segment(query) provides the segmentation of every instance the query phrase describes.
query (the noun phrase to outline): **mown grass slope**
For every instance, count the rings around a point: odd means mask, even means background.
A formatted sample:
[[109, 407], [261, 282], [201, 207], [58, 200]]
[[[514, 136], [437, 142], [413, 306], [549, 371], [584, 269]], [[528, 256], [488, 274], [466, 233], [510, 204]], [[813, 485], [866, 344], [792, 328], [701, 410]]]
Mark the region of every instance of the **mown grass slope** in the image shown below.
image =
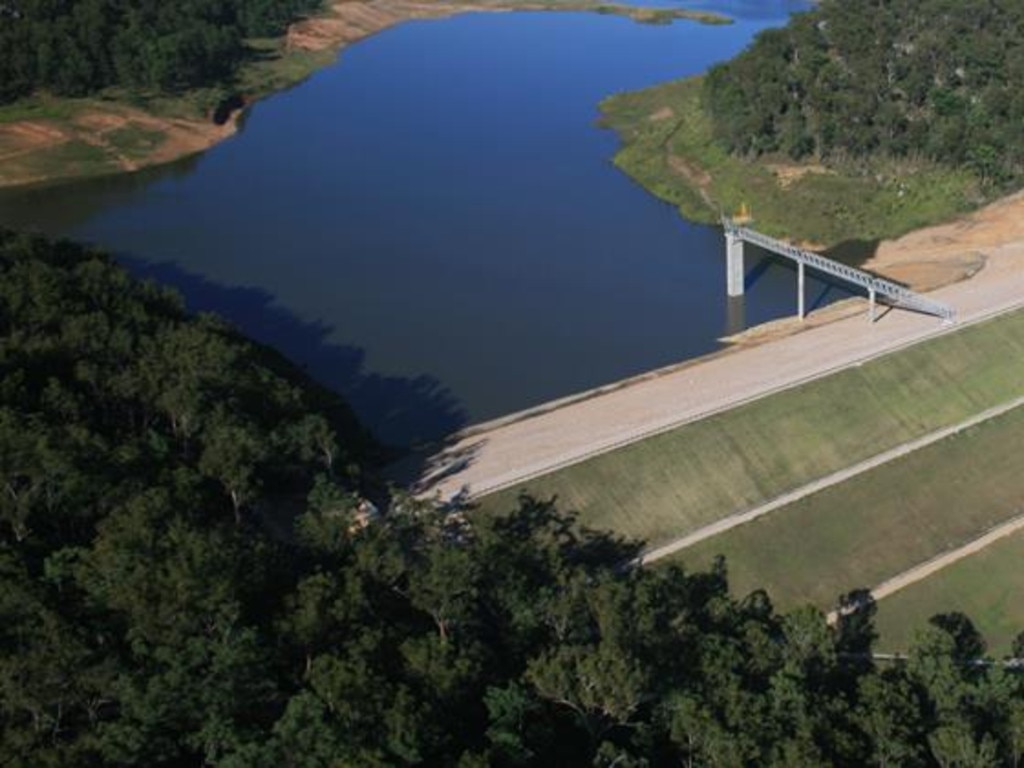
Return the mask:
[[943, 552], [954, 549], [978, 537], [991, 528], [1019, 514], [1024, 500], [1024, 479], [1016, 449], [1024, 432], [1024, 411], [1020, 408], [794, 503], [753, 522], [703, 542], [672, 557], [690, 567], [707, 566], [717, 554], [727, 557], [732, 588], [740, 595], [763, 586], [782, 609], [809, 602], [824, 608], [832, 607], [837, 596], [852, 589], [872, 587]]
[[1020, 395], [1024, 378], [1024, 313], [1019, 312], [952, 333], [824, 378], [596, 457], [481, 499], [483, 511], [508, 510], [521, 490], [540, 497], [557, 496], [564, 507], [580, 510], [582, 523], [657, 544], [685, 534], [718, 519], [769, 500], [785, 492], [936, 429], [952, 424]]
[[877, 648], [882, 651], [904, 650], [912, 641], [915, 633], [935, 614], [956, 611], [966, 613], [987, 641], [990, 655], [999, 656], [1008, 654], [1013, 640], [1024, 628], [1024, 600], [1019, 599], [1024, 590], [1024, 533], [1018, 532], [943, 570], [880, 601], [876, 623], [880, 636]]

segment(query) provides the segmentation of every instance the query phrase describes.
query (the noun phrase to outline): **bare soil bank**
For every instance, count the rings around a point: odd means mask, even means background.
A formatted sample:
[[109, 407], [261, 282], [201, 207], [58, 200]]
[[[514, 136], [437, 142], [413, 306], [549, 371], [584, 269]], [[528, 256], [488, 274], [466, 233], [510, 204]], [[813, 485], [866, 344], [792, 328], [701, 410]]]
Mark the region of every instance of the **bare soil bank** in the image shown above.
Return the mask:
[[81, 105], [68, 119], [31, 119], [0, 124], [0, 188], [118, 172], [131, 172], [147, 166], [163, 164], [200, 152], [233, 135], [238, 127], [234, 118], [219, 126], [212, 121], [181, 117], [160, 117], [130, 106], [96, 101]]

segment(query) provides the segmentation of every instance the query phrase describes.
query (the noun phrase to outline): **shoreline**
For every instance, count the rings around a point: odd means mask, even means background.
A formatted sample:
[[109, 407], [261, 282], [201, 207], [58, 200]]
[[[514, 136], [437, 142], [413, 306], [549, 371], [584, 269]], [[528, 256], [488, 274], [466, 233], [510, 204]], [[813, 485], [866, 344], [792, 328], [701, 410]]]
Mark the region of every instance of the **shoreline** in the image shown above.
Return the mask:
[[214, 88], [199, 89], [179, 97], [156, 97], [140, 105], [136, 96], [115, 92], [77, 99], [52, 99], [41, 95], [13, 105], [0, 106], [0, 189], [50, 185], [125, 173], [175, 162], [205, 151], [234, 136], [246, 111], [255, 103], [297, 85], [322, 68], [334, 64], [344, 48], [404, 22], [422, 19], [440, 19], [468, 13], [518, 12], [584, 12], [619, 15], [638, 23], [667, 24], [679, 20], [708, 24], [732, 24], [730, 18], [710, 12], [640, 6], [597, 0], [449, 0], [438, 3], [424, 0], [346, 0], [329, 4], [324, 13], [294, 22], [279, 39], [252, 42], [253, 49], [274, 53], [269, 62], [251, 62], [240, 69], [236, 93], [226, 100], [239, 102], [219, 123], [212, 118], [224, 109], [225, 97]]
[[[932, 318], [905, 311], [886, 311], [874, 325], [866, 322], [862, 298], [839, 303], [809, 316], [812, 322], [786, 319], [751, 329], [733, 340], [736, 346], [466, 428], [452, 436], [446, 445], [426, 446], [416, 454], [422, 468], [416, 491], [420, 496], [448, 498], [467, 486], [473, 499], [762, 397], [902, 349], [1024, 307], [1024, 191], [997, 202], [952, 223], [934, 226], [883, 243], [879, 250], [892, 260], [912, 259], [924, 249], [981, 253], [984, 266], [972, 277], [938, 288], [939, 297], [955, 306], [962, 320], [948, 328]], [[403, 461], [392, 468], [400, 474]]]
[[[716, 225], [724, 212], [752, 217], [755, 229], [857, 267], [877, 270], [885, 266], [880, 244], [921, 229], [959, 219], [999, 200], [969, 171], [942, 166], [924, 159], [874, 158], [865, 164], [800, 162], [781, 156], [741, 157], [728, 152], [716, 141], [713, 122], [703, 103], [703, 74], [609, 96], [600, 103], [602, 125], [615, 131], [621, 141], [612, 162], [649, 193], [678, 209], [686, 220]], [[978, 260], [964, 257], [958, 260], [924, 260], [912, 265], [902, 260], [897, 271], [886, 276], [918, 291], [928, 291], [970, 276], [982, 267]]]
[[[923, 288], [928, 292], [960, 284], [970, 285], [974, 277], [986, 269], [994, 251], [1024, 243], [1024, 190], [952, 221], [913, 231], [899, 238], [881, 243], [874, 257], [866, 263], [868, 269], [888, 276], [904, 274], [923, 265], [938, 264], [944, 270], [947, 263], [957, 266], [959, 278]], [[457, 442], [637, 385], [673, 374], [782, 339], [812, 331], [866, 313], [864, 298], [850, 297], [811, 312], [802, 322], [795, 314], [751, 326], [736, 334], [721, 337], [722, 348], [601, 385], [467, 426], [449, 438]]]

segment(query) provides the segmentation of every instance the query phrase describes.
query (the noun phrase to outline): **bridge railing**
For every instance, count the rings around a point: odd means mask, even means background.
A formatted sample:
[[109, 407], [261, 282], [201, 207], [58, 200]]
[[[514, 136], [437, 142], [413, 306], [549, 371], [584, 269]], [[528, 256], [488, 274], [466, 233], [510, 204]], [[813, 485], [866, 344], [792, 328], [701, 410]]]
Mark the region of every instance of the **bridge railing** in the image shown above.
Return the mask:
[[823, 272], [859, 286], [897, 306], [939, 317], [948, 322], [955, 321], [955, 310], [946, 304], [924, 296], [896, 283], [773, 238], [748, 228], [737, 225], [728, 219], [723, 219], [723, 225], [727, 233], [735, 237]]

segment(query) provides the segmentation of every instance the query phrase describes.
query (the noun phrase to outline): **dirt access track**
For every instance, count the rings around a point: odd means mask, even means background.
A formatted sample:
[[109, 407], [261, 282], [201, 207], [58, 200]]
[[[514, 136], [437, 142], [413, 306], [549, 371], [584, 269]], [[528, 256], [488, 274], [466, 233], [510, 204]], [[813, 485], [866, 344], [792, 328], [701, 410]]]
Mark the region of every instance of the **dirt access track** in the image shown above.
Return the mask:
[[945, 326], [934, 317], [890, 309], [873, 325], [866, 320], [864, 300], [853, 300], [810, 316], [809, 321], [787, 320], [745, 334], [726, 352], [650, 374], [465, 430], [446, 447], [430, 456], [416, 492], [445, 499], [463, 491], [478, 496], [519, 484], [557, 469], [780, 390], [794, 386], [1005, 311], [1024, 307], [1024, 193], [1019, 193], [954, 222], [922, 230], [883, 244], [868, 268], [890, 273], [902, 267], [974, 258], [982, 265], [974, 276], [934, 291], [932, 296], [953, 306], [958, 313], [957, 326]]

